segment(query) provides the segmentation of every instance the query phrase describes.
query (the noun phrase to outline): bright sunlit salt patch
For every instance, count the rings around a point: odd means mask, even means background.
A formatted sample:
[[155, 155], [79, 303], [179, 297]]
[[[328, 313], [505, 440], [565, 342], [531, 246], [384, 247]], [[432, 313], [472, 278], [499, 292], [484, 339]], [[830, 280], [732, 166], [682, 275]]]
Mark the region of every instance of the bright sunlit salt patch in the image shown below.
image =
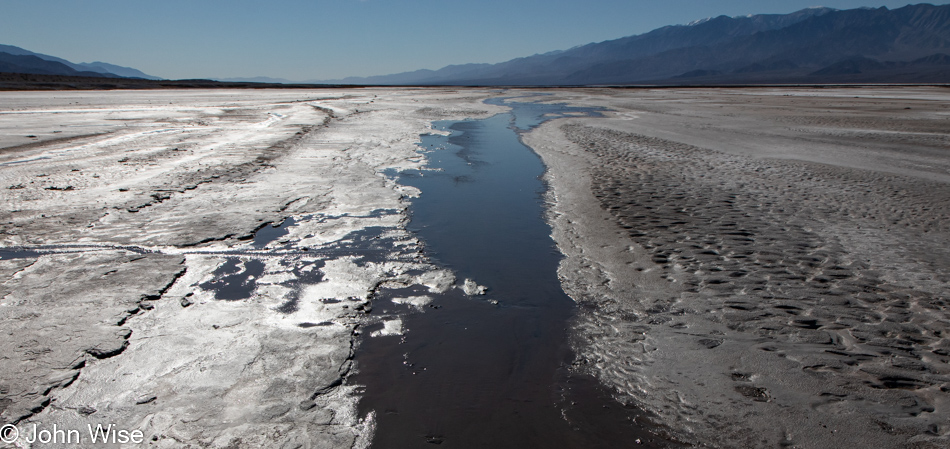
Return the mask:
[[396, 304], [404, 304], [409, 305], [421, 310], [427, 305], [433, 301], [433, 298], [429, 296], [410, 296], [412, 297], [398, 298], [393, 298], [392, 302]]
[[[361, 419], [358, 425], [354, 426], [357, 436], [356, 440], [353, 445], [353, 449], [369, 449], [371, 446], [372, 440], [375, 433], [376, 425], [376, 416], [375, 411], [371, 411], [366, 414], [365, 418]], [[355, 394], [351, 396], [355, 398]], [[355, 406], [350, 408], [352, 409], [356, 407]]]
[[356, 264], [353, 257], [344, 257], [328, 261], [321, 270], [324, 274], [326, 281], [307, 287], [303, 293], [303, 299], [309, 301], [331, 298], [343, 299], [348, 298], [366, 299], [373, 288], [385, 275], [383, 266], [376, 264], [368, 264], [361, 266]]
[[374, 331], [371, 333], [371, 337], [375, 337], [395, 335], [403, 335], [405, 332], [402, 321], [401, 319], [395, 319], [389, 320], [383, 322], [384, 327], [380, 330]]
[[421, 194], [421, 190], [417, 188], [409, 186], [398, 186], [398, 185], [393, 188], [406, 198], [418, 198]]
[[443, 293], [447, 291], [455, 284], [456, 278], [454, 274], [451, 270], [433, 270], [414, 277], [414, 283], [426, 286], [431, 293]]
[[462, 288], [463, 292], [468, 296], [481, 295], [485, 294], [487, 287], [478, 284], [474, 281], [470, 279], [465, 279]]
[[298, 277], [292, 272], [292, 267], [283, 265], [280, 259], [275, 258], [265, 259], [265, 273], [257, 279], [257, 285], [268, 284], [280, 284], [289, 282], [294, 280]]
[[399, 226], [401, 218], [400, 214], [390, 214], [379, 216], [369, 216], [370, 211], [365, 215], [349, 215], [342, 213], [338, 215], [328, 214], [315, 220], [306, 220], [288, 228], [288, 233], [284, 238], [290, 241], [297, 241], [300, 246], [316, 247], [339, 241], [352, 233], [369, 227], [392, 228]]
[[284, 119], [285, 115], [280, 114], [272, 112], [268, 112], [269, 117], [267, 119], [257, 124], [258, 127], [265, 128], [271, 126], [275, 124], [281, 120]]

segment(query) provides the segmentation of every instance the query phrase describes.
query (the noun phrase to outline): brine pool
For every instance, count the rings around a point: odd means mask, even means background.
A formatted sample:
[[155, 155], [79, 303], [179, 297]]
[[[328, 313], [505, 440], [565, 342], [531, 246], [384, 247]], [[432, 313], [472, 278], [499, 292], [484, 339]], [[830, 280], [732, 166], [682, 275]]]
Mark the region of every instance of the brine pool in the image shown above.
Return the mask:
[[[358, 370], [348, 382], [365, 386], [360, 403], [361, 415], [375, 414], [374, 448], [444, 447], [459, 448], [612, 447], [650, 447], [652, 435], [645, 429], [637, 410], [620, 405], [595, 380], [569, 370], [574, 358], [568, 342], [570, 321], [576, 312], [576, 303], [563, 292], [556, 274], [560, 258], [545, 217], [542, 161], [518, 136], [550, 119], [569, 116], [598, 116], [600, 110], [498, 98], [487, 102], [511, 107], [511, 111], [482, 120], [434, 122], [434, 127], [451, 135], [422, 135], [421, 144], [429, 160], [427, 169], [390, 173], [400, 183], [421, 189], [421, 196], [411, 201], [409, 229], [424, 243], [426, 256], [434, 263], [455, 270], [459, 280], [470, 279], [487, 288], [486, 294], [468, 296], [456, 289], [440, 295], [406, 289], [382, 290], [374, 301], [372, 314], [402, 313], [403, 334], [366, 339], [355, 354]], [[392, 299], [425, 293], [435, 299], [425, 307], [393, 303]]]

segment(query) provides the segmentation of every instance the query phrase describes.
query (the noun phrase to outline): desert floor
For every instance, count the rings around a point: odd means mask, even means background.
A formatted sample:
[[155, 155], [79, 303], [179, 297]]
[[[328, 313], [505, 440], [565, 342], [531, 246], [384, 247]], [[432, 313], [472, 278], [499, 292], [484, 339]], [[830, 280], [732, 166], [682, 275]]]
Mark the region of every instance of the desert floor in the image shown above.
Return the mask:
[[618, 391], [620, 397], [648, 410], [689, 444], [729, 447], [945, 447], [950, 433], [950, 348], [948, 312], [950, 260], [950, 88], [705, 89], [563, 92], [550, 101], [606, 106], [614, 111], [602, 119], [572, 119], [548, 123], [524, 138], [548, 164], [554, 236], [566, 257], [559, 270], [565, 290], [583, 307], [575, 326], [580, 363]]
[[[374, 435], [374, 414], [357, 411], [362, 387], [348, 381], [362, 362], [353, 353], [367, 338], [398, 338], [407, 331], [398, 315], [371, 314], [378, 289], [416, 288], [436, 294], [478, 295], [478, 285], [425, 257], [425, 243], [406, 229], [412, 199], [426, 193], [398, 183], [391, 172], [426, 167], [426, 153], [416, 145], [436, 120], [483, 119], [506, 109], [482, 101], [497, 96], [607, 108], [603, 117], [554, 119], [521, 136], [546, 164], [548, 222], [563, 258], [558, 273], [564, 291], [579, 304], [570, 325], [575, 372], [593, 375], [613, 391], [615, 400], [643, 411], [661, 446], [764, 447], [946, 447], [950, 435], [950, 89], [920, 87], [649, 89], [424, 89], [216, 90], [0, 93], [0, 396], [0, 422], [16, 424], [25, 439], [30, 428], [80, 428], [101, 423], [140, 432], [151, 447], [368, 447]], [[410, 311], [429, 300], [415, 296], [392, 299]]]
[[[150, 445], [161, 447], [346, 447], [367, 445], [372, 420], [356, 415], [354, 386], [345, 384], [373, 290], [385, 283], [425, 285], [437, 292], [453, 287], [454, 277], [420, 260], [418, 242], [403, 229], [405, 200], [419, 193], [394, 184], [380, 172], [422, 165], [416, 142], [435, 119], [480, 117], [498, 109], [480, 103], [484, 92], [339, 90], [335, 91], [149, 91], [5, 93], [0, 105], [2, 201], [3, 289], [0, 305], [0, 388], [2, 421], [18, 423], [25, 439], [34, 423], [41, 429], [85, 429], [87, 424], [114, 424], [119, 430], [141, 429]], [[368, 228], [378, 229], [378, 262], [364, 262], [352, 241], [356, 232]]]

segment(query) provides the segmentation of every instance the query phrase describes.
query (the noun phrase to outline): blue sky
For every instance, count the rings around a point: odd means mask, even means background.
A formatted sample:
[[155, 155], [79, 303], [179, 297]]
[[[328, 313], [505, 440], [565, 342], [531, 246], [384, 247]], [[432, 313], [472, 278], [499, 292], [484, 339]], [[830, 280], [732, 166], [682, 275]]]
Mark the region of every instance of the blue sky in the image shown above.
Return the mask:
[[0, 44], [13, 45], [79, 62], [103, 61], [133, 67], [164, 78], [190, 78], [267, 76], [302, 80], [385, 74], [471, 62], [493, 62], [646, 32], [665, 25], [680, 24], [710, 16], [792, 12], [807, 7], [819, 5], [842, 9], [865, 6], [898, 8], [909, 1], [853, 0], [465, 0], [0, 0]]

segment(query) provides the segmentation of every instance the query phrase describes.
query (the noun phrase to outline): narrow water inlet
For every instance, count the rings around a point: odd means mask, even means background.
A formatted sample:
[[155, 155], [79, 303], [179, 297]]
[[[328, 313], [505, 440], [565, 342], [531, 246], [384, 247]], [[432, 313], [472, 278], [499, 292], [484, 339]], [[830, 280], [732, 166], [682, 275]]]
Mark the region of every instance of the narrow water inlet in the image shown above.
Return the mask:
[[452, 132], [449, 136], [423, 135], [421, 144], [429, 159], [429, 169], [398, 173], [399, 183], [419, 188], [423, 194], [411, 203], [409, 228], [425, 245], [427, 258], [452, 270], [462, 279], [470, 279], [489, 288], [485, 295], [468, 297], [456, 289], [435, 297], [423, 313], [392, 301], [413, 292], [382, 290], [374, 302], [373, 314], [388, 316], [401, 313], [405, 335], [366, 338], [355, 355], [359, 372], [348, 381], [366, 387], [360, 402], [361, 414], [375, 413], [374, 447], [489, 447], [497, 448], [566, 447], [651, 447], [654, 436], [638, 421], [639, 411], [621, 406], [597, 382], [568, 370], [573, 358], [568, 339], [568, 330], [576, 305], [562, 290], [556, 272], [561, 256], [550, 236], [551, 230], [544, 218], [544, 167], [539, 157], [521, 142], [518, 134], [552, 118], [570, 115], [597, 115], [597, 110], [539, 103], [525, 103], [494, 99], [488, 102], [512, 107], [512, 111], [483, 120], [434, 122], [434, 128]]

